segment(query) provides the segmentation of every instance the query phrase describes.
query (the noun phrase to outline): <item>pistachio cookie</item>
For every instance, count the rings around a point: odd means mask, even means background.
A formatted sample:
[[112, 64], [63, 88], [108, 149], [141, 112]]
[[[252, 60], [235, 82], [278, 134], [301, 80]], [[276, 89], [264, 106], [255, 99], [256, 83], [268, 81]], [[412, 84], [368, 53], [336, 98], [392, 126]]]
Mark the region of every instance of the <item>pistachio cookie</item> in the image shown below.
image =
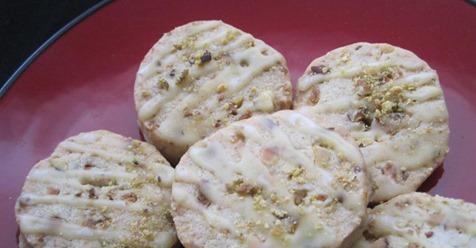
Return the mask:
[[170, 199], [173, 169], [169, 164], [152, 145], [125, 137], [106, 131], [93, 131], [72, 137], [60, 143], [50, 157], [37, 163], [31, 170], [27, 177], [21, 194], [17, 200], [15, 209], [16, 219], [20, 229], [20, 247], [167, 247], [171, 247], [177, 240], [170, 213]]
[[251, 35], [220, 21], [196, 21], [176, 28], [162, 37], [147, 54], [141, 64], [135, 82], [134, 95], [139, 125], [147, 141], [155, 145], [170, 162], [175, 164], [190, 145], [232, 122], [250, 117], [256, 113], [267, 113], [282, 109], [290, 108], [292, 103], [292, 93], [290, 79], [284, 57], [273, 48]]
[[327, 127], [333, 127], [340, 132], [351, 135], [359, 145], [369, 169], [370, 174], [376, 186], [372, 201], [377, 202], [387, 200], [399, 194], [415, 191], [421, 184], [443, 161], [448, 151], [449, 128], [448, 123], [448, 114], [443, 94], [436, 71], [430, 68], [428, 64], [409, 51], [386, 44], [355, 43], [332, 51], [312, 62], [299, 80], [295, 103], [295, 107], [314, 106], [305, 110], [313, 113], [318, 121]]
[[172, 189], [172, 212], [179, 239], [185, 247], [348, 247], [361, 233], [360, 227], [365, 216], [370, 189], [363, 159], [358, 148], [335, 132], [322, 128], [300, 113], [288, 110], [284, 110], [273, 114], [257, 116], [231, 124], [193, 145], [182, 158], [176, 169], [176, 174]]
[[476, 247], [476, 205], [459, 200], [430, 195], [425, 193], [411, 193], [400, 195], [370, 210], [368, 221], [364, 235], [353, 247], [358, 248], [424, 248], [451, 248]]

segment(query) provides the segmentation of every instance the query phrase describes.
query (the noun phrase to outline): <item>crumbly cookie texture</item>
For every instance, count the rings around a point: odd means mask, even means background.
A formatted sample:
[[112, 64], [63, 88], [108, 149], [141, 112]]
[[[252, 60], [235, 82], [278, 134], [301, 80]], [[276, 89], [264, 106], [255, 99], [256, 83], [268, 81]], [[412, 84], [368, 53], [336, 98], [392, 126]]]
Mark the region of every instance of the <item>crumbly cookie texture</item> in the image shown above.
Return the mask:
[[141, 64], [135, 82], [134, 95], [139, 124], [146, 139], [157, 147], [171, 163], [175, 164], [190, 145], [232, 122], [248, 118], [257, 113], [267, 113], [292, 107], [292, 90], [285, 59], [279, 52], [251, 35], [220, 21], [196, 21], [176, 28], [162, 37], [147, 54]]
[[360, 227], [365, 216], [370, 189], [363, 158], [357, 147], [336, 133], [321, 127], [305, 116], [295, 111], [285, 110], [269, 115], [257, 116], [231, 124], [192, 146], [177, 165], [172, 191], [172, 211], [179, 239], [185, 247], [348, 247], [361, 233]]
[[421, 184], [443, 161], [448, 151], [449, 130], [447, 109], [437, 73], [426, 63], [411, 52], [388, 44], [357, 43], [334, 50], [312, 62], [299, 80], [294, 105], [306, 112], [312, 112], [318, 122], [327, 127], [334, 127], [342, 133], [351, 135], [358, 144], [369, 168], [369, 172], [376, 186], [372, 201], [377, 202], [384, 201], [400, 194], [415, 191]]
[[368, 222], [362, 238], [352, 246], [355, 248], [365, 248], [369, 247], [376, 248], [451, 248], [476, 247], [476, 205], [459, 200], [430, 195], [425, 193], [410, 193], [395, 197], [387, 202], [377, 206], [369, 212]]
[[93, 131], [72, 137], [60, 143], [50, 157], [37, 163], [31, 170], [27, 177], [21, 194], [17, 200], [15, 208], [16, 219], [20, 229], [20, 243], [22, 247], [171, 247], [177, 240], [170, 212], [170, 196], [174, 170], [152, 145], [125, 137], [106, 131]]
[[18, 247], [21, 248], [32, 248], [32, 247], [26, 240], [23, 234], [21, 233], [20, 232], [18, 239]]

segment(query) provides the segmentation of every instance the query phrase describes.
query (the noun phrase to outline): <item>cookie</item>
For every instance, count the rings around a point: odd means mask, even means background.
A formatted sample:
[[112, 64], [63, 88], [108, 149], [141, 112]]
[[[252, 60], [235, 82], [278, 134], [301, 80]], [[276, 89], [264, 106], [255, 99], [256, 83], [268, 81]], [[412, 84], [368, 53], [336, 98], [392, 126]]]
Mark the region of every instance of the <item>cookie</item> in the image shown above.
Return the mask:
[[23, 234], [21, 233], [19, 234], [18, 243], [19, 241], [18, 246], [20, 248], [32, 248], [32, 247], [26, 240]]
[[363, 159], [357, 147], [336, 133], [319, 126], [303, 115], [291, 110], [284, 110], [272, 114], [255, 116], [232, 124], [193, 145], [182, 158], [176, 168], [175, 178], [172, 189], [172, 212], [179, 239], [185, 247], [346, 247], [360, 235], [360, 227], [365, 216], [370, 189]]
[[476, 205], [459, 200], [430, 195], [425, 193], [408, 193], [396, 197], [383, 204], [377, 206], [369, 212], [369, 217], [364, 236], [352, 247], [359, 248], [365, 248], [369, 247], [378, 248], [404, 248], [418, 248], [422, 247], [429, 248], [437, 248], [476, 247]]
[[257, 113], [267, 113], [289, 108], [292, 103], [292, 93], [290, 79], [284, 57], [273, 48], [251, 35], [220, 21], [196, 21], [176, 28], [162, 37], [147, 54], [141, 64], [135, 80], [134, 96], [139, 125], [147, 141], [155, 145], [173, 165], [177, 162], [190, 145], [234, 121], [248, 118]]
[[172, 247], [177, 238], [170, 213], [170, 200], [173, 169], [152, 145], [125, 137], [106, 131], [92, 131], [69, 138], [59, 144], [51, 156], [37, 163], [29, 173], [15, 207], [16, 220], [20, 228], [20, 243], [22, 247]]
[[378, 202], [387, 200], [397, 195], [415, 191], [421, 184], [443, 161], [448, 151], [449, 130], [448, 123], [448, 114], [443, 94], [436, 71], [430, 68], [428, 64], [409, 51], [387, 44], [356, 43], [332, 51], [312, 62], [298, 82], [296, 98], [294, 104], [296, 108], [306, 108], [303, 106], [313, 106], [304, 111], [312, 112], [318, 122], [327, 127], [333, 127], [342, 133], [352, 136], [359, 145], [376, 187], [372, 201]]

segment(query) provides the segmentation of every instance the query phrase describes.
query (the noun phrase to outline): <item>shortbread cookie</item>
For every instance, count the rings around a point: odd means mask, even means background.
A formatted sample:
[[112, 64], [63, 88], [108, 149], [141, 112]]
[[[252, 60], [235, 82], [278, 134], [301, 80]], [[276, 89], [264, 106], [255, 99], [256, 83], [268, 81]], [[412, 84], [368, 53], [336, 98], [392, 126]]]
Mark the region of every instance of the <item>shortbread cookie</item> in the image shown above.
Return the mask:
[[32, 247], [26, 240], [23, 234], [21, 233], [19, 234], [18, 243], [19, 241], [18, 246], [20, 248], [32, 248]]
[[15, 209], [16, 219], [20, 227], [20, 239], [22, 247], [171, 247], [177, 240], [170, 213], [170, 199], [173, 169], [154, 147], [146, 143], [128, 138], [106, 131], [94, 131], [77, 135], [61, 142], [50, 157], [37, 163], [31, 170], [26, 179], [22, 192], [17, 201]]
[[411, 193], [398, 196], [370, 210], [368, 222], [364, 235], [353, 247], [358, 248], [464, 248], [476, 247], [476, 205], [459, 200], [446, 198], [438, 196], [432, 196], [425, 193]]
[[318, 126], [305, 116], [293, 111], [285, 110], [269, 115], [261, 115], [237, 122], [216, 132], [209, 137], [193, 145], [182, 158], [176, 169], [176, 174], [172, 189], [172, 211], [179, 239], [185, 247], [346, 247], [362, 234], [360, 227], [365, 216], [370, 190], [364, 163], [359, 149], [336, 133]]
[[285, 59], [279, 52], [251, 35], [220, 21], [196, 21], [177, 28], [166, 34], [155, 44], [142, 61], [135, 82], [134, 95], [139, 124], [147, 141], [155, 145], [173, 165], [177, 162], [190, 145], [231, 122], [247, 118], [256, 113], [267, 113], [282, 109], [290, 108], [292, 101], [292, 90]]
[[360, 146], [372, 178], [376, 184], [376, 191], [372, 200], [376, 202], [387, 200], [399, 194], [415, 191], [434, 169], [442, 163], [448, 151], [449, 128], [447, 111], [442, 90], [440, 86], [437, 73], [413, 53], [403, 49], [386, 44], [357, 43], [334, 50], [313, 61], [306, 70], [305, 74], [299, 79], [296, 99], [294, 103], [296, 107], [313, 106], [312, 110], [319, 122], [323, 122], [326, 127], [332, 126], [341, 132], [350, 134]]

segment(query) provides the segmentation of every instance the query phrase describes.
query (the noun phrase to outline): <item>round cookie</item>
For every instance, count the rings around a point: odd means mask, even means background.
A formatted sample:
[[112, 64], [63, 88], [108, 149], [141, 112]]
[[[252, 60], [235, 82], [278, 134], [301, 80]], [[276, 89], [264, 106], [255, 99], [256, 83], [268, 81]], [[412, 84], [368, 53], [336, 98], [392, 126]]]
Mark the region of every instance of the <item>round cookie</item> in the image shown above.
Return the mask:
[[32, 248], [32, 247], [26, 240], [23, 234], [21, 232], [18, 237], [18, 247], [21, 248]]
[[20, 247], [171, 247], [177, 240], [170, 212], [170, 196], [174, 170], [152, 145], [125, 137], [106, 131], [93, 131], [72, 137], [60, 143], [50, 157], [37, 163], [28, 174], [21, 194], [17, 200], [15, 208], [16, 220], [20, 227]]
[[370, 210], [367, 226], [363, 237], [352, 246], [355, 248], [395, 248], [399, 247], [418, 248], [422, 247], [429, 248], [437, 248], [476, 247], [476, 205], [459, 200], [446, 198], [438, 196], [432, 196], [425, 193], [415, 193], [415, 192], [398, 196]]
[[267, 113], [282, 109], [290, 108], [292, 103], [292, 93], [290, 79], [284, 57], [274, 49], [251, 35], [220, 21], [196, 21], [176, 28], [163, 36], [151, 49], [142, 61], [135, 81], [134, 96], [139, 125], [147, 141], [155, 145], [172, 164], [176, 164], [189, 146], [231, 122], [247, 118], [257, 113]]
[[176, 168], [175, 178], [172, 189], [172, 212], [179, 239], [185, 247], [347, 247], [361, 235], [361, 225], [366, 213], [370, 189], [362, 156], [357, 147], [336, 133], [318, 126], [305, 116], [294, 111], [286, 110], [269, 115], [260, 115], [231, 124], [193, 145], [182, 158]]
[[377, 202], [384, 201], [400, 194], [415, 191], [421, 184], [443, 161], [448, 151], [449, 130], [448, 123], [448, 115], [443, 94], [436, 71], [410, 51], [386, 44], [355, 43], [332, 51], [312, 62], [299, 80], [296, 99], [294, 103], [295, 107], [314, 106], [303, 111], [311, 112], [323, 126], [334, 127], [337, 131], [352, 136], [359, 145], [368, 167], [369, 172], [376, 186], [372, 201]]

